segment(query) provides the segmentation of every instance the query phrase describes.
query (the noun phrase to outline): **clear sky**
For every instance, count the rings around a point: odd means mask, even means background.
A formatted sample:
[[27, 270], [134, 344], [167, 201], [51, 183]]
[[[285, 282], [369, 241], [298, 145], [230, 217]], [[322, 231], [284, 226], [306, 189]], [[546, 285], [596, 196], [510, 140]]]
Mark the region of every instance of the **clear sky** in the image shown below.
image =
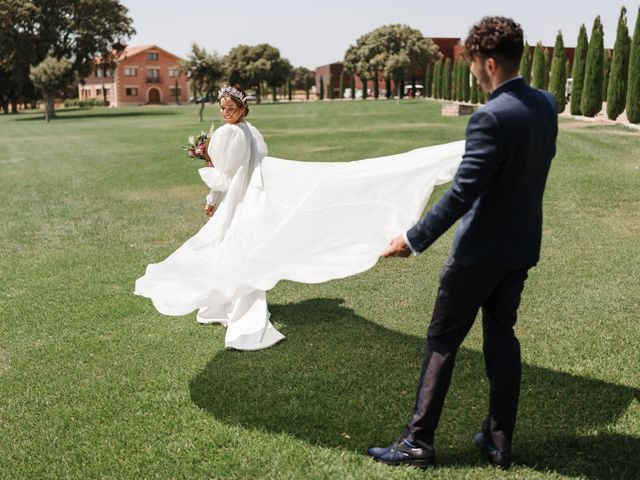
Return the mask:
[[388, 0], [277, 0], [211, 1], [199, 0], [157, 1], [141, 0], [120, 0], [129, 8], [137, 33], [130, 41], [131, 45], [153, 43], [183, 57], [189, 52], [191, 43], [195, 42], [209, 50], [225, 54], [236, 45], [266, 43], [273, 45], [295, 66], [315, 67], [341, 60], [348, 46], [354, 43], [360, 35], [385, 24], [398, 23], [408, 24], [430, 37], [465, 37], [470, 26], [485, 15], [502, 15], [512, 17], [522, 25], [527, 39], [531, 45], [541, 40], [545, 45], [553, 45], [558, 30], [562, 30], [566, 46], [575, 46], [580, 25], [584, 22], [590, 35], [593, 21], [597, 15], [601, 15], [605, 34], [605, 47], [613, 47], [620, 8], [625, 4], [629, 12], [629, 29], [633, 33], [639, 5], [617, 0]]

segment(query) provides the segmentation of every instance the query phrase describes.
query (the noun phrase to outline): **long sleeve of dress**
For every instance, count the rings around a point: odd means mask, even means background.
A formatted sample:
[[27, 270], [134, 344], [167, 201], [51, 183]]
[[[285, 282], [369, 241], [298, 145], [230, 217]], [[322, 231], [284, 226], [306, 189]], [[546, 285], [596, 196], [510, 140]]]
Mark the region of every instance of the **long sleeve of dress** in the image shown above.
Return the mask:
[[215, 167], [206, 167], [199, 169], [200, 176], [211, 190], [206, 200], [209, 205], [217, 205], [228, 188], [234, 175], [240, 166], [249, 161], [251, 150], [251, 139], [247, 137], [241, 128], [236, 125], [224, 125], [214, 132], [208, 151], [209, 155], [213, 159]]

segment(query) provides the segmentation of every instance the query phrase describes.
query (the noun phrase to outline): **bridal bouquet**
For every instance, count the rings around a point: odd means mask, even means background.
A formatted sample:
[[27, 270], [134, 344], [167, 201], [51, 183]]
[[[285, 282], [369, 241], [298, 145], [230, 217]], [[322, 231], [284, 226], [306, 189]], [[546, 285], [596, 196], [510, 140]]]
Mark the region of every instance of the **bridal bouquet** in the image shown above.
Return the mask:
[[214, 126], [213, 124], [208, 132], [201, 131], [198, 135], [192, 135], [188, 137], [187, 144], [183, 146], [183, 150], [186, 151], [188, 158], [205, 160], [206, 162], [210, 161], [206, 157], [206, 151], [208, 146], [208, 142], [214, 130]]

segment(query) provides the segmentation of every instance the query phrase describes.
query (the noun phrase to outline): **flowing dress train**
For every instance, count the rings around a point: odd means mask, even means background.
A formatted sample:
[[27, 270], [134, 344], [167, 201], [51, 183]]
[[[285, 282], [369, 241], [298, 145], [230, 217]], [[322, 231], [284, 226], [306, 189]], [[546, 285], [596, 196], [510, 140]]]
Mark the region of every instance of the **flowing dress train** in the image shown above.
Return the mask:
[[158, 311], [167, 315], [182, 315], [198, 310], [197, 320], [203, 323], [218, 322], [227, 325], [225, 347], [245, 350], [267, 348], [285, 337], [271, 325], [265, 295], [280, 279], [306, 283], [319, 283], [360, 273], [373, 267], [391, 239], [411, 227], [419, 218], [435, 186], [451, 181], [464, 154], [464, 141], [422, 148], [400, 154], [349, 162], [303, 162], [267, 157], [266, 145], [259, 131], [245, 121], [236, 125], [225, 125], [214, 132], [209, 149], [216, 166], [199, 169], [200, 175], [211, 191], [208, 201], [219, 204], [216, 213], [198, 232], [161, 263], [148, 265], [145, 275], [136, 281], [135, 293], [150, 298]]

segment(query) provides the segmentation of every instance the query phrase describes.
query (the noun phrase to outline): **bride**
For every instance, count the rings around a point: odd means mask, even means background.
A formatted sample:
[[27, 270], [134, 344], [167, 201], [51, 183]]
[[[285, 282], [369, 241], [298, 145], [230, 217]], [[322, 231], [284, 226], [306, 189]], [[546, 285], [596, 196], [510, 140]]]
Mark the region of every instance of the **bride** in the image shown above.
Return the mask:
[[426, 205], [434, 186], [451, 180], [464, 152], [464, 141], [417, 149], [403, 154], [349, 162], [300, 162], [269, 157], [265, 141], [259, 131], [245, 120], [249, 110], [245, 92], [237, 87], [224, 86], [219, 92], [220, 110], [225, 124], [213, 133], [207, 151], [214, 165], [199, 169], [200, 176], [210, 189], [204, 210], [211, 218], [198, 232], [161, 263], [148, 265], [145, 275], [137, 280], [134, 293], [150, 298], [159, 313], [178, 316], [197, 310], [197, 321], [201, 323], [220, 323], [226, 326], [225, 347], [241, 350], [256, 350], [269, 347], [285, 338], [271, 323], [265, 293], [282, 279], [306, 283], [318, 283], [359, 273], [373, 267], [389, 240], [415, 223]]

